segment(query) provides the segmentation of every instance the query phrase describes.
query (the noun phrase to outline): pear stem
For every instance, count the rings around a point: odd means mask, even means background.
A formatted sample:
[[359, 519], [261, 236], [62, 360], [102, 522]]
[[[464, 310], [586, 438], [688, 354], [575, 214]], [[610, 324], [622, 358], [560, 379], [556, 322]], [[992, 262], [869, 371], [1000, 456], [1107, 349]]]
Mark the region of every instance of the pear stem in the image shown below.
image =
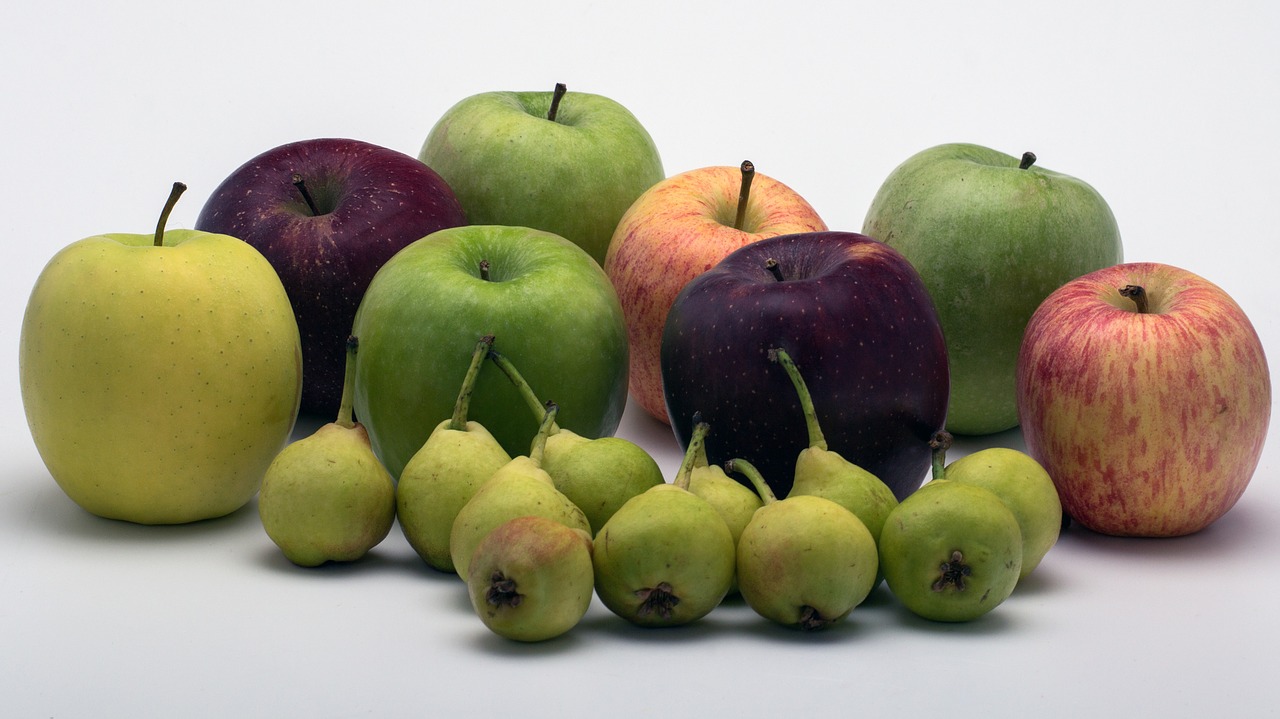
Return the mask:
[[780, 364], [786, 371], [794, 387], [800, 402], [808, 432], [810, 447], [826, 450], [828, 446], [817, 418], [811, 395], [803, 378], [798, 368], [787, 352], [781, 348], [773, 348], [768, 350], [768, 357], [770, 361]]
[[945, 479], [945, 468], [946, 452], [952, 446], [953, 436], [943, 429], [933, 434], [929, 441], [929, 445], [932, 451], [931, 460], [932, 479], [936, 480]]
[[736, 458], [728, 461], [724, 464], [724, 468], [727, 473], [739, 473], [746, 477], [752, 484], [764, 503], [768, 504], [778, 501], [777, 496], [757, 468], [745, 459]]
[[563, 83], [556, 83], [547, 117], [548, 120], [554, 122], [558, 113], [558, 109], [562, 99], [567, 92], [567, 86]]
[[1118, 290], [1121, 295], [1130, 299], [1135, 303], [1138, 314], [1145, 314], [1149, 313], [1149, 300], [1144, 288], [1138, 285], [1128, 285]]
[[545, 412], [538, 430], [531, 445], [529, 456], [535, 465], [541, 468], [546, 442], [556, 424], [555, 419], [559, 407], [552, 401], [548, 401], [545, 406]]
[[291, 179], [293, 184], [300, 193], [311, 212], [313, 217], [323, 214], [319, 209], [306, 185], [303, 176], [297, 173], [293, 173]]
[[157, 223], [154, 239], [154, 246], [157, 247], [163, 246], [163, 237], [166, 224], [171, 213], [179, 198], [188, 187], [182, 182], [174, 182], [172, 186], [171, 191], [163, 207]]
[[472, 398], [480, 367], [494, 341], [494, 335], [486, 335], [480, 339], [474, 349], [468, 369], [463, 379], [454, 407], [449, 428], [458, 431], [465, 431], [467, 427], [469, 405]]
[[755, 171], [753, 163], [749, 160], [745, 160], [740, 164], [741, 178], [740, 190], [733, 229], [742, 230], [745, 222], [751, 185], [754, 177]]
[[346, 339], [346, 355], [343, 384], [338, 413], [335, 423], [347, 429], [354, 427], [353, 414], [353, 406], [356, 369], [356, 356], [359, 342], [356, 336], [352, 335]]
[[769, 271], [776, 281], [781, 282], [785, 280], [780, 269], [778, 261], [774, 258], [768, 258], [765, 262], [764, 266], [767, 271]]
[[[546, 406], [538, 397], [531, 386], [514, 365], [506, 356], [491, 347], [487, 353], [487, 357], [498, 367], [514, 386], [526, 403], [530, 410], [540, 420], [546, 412]], [[559, 432], [558, 425], [553, 425], [550, 435]]]
[[700, 420], [700, 415], [695, 418], [695, 425], [683, 459], [673, 484], [682, 489], [688, 490], [693, 469], [698, 465], [698, 456], [702, 456], [703, 466], [705, 466], [705, 443], [706, 437], [710, 430], [710, 425]]
[[1019, 165], [1019, 169], [1025, 170], [1031, 167], [1036, 162], [1037, 156], [1032, 152], [1028, 151], [1023, 153]]

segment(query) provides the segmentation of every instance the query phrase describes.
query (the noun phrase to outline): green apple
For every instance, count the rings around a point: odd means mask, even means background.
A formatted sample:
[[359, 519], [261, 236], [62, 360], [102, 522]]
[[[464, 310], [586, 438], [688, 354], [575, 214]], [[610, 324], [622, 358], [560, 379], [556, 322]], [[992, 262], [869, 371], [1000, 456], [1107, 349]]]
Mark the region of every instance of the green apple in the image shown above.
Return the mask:
[[52, 258], [35, 283], [24, 315], [19, 351], [21, 393], [33, 440], [51, 475], [72, 500], [95, 515], [147, 524], [180, 523], [226, 515], [246, 504], [258, 489], [268, 466], [290, 437], [299, 407], [302, 365], [299, 335], [292, 308], [277, 274], [260, 252], [234, 237], [191, 230], [164, 230], [165, 219], [184, 186], [177, 182], [154, 235], [113, 234], [90, 237], [67, 246]]
[[[361, 339], [356, 365], [355, 412], [368, 430], [375, 452], [396, 478], [436, 425], [452, 415], [457, 393], [479, 338], [494, 335], [494, 347], [517, 364], [530, 385], [559, 406], [558, 426], [589, 438], [613, 435], [625, 407], [628, 358], [626, 330], [618, 298], [602, 269], [584, 250], [558, 235], [524, 227], [468, 226], [440, 230], [405, 247], [382, 267], [371, 282], [357, 311], [353, 333]], [[480, 369], [467, 417], [486, 427], [510, 456], [526, 455], [539, 423], [525, 408], [525, 400], [495, 365], [486, 362]]]
[[629, 110], [607, 97], [579, 92], [567, 93], [561, 84], [553, 92], [488, 92], [465, 98], [448, 110], [436, 123], [424, 143], [418, 158], [442, 176], [454, 191], [471, 224], [494, 224], [532, 227], [563, 236], [586, 250], [602, 266], [610, 241], [621, 216], [644, 191], [665, 177], [658, 151], [646, 130]]
[[1035, 156], [1027, 152], [1021, 159], [973, 144], [946, 144], [927, 149], [906, 160], [887, 177], [870, 206], [862, 231], [901, 251], [918, 270], [938, 310], [950, 358], [951, 384], [947, 429], [956, 434], [983, 435], [1017, 426], [1015, 375], [1018, 352], [1025, 327], [1040, 302], [1061, 285], [1085, 273], [1121, 262], [1122, 246], [1115, 218], [1101, 195], [1084, 181], [1034, 165]]

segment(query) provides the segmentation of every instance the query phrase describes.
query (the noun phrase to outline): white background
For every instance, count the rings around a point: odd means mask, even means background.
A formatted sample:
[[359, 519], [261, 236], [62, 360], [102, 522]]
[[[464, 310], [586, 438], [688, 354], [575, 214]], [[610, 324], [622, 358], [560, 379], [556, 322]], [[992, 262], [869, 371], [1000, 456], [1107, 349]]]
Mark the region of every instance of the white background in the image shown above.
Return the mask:
[[[804, 194], [833, 229], [858, 230], [878, 183], [904, 158], [935, 143], [965, 141], [1038, 154], [1040, 165], [1084, 178], [1108, 199], [1120, 224], [1128, 258], [1183, 265], [1225, 287], [1250, 314], [1274, 364], [1280, 358], [1275, 218], [1280, 160], [1280, 6], [1268, 2], [1166, 3], [808, 3], [578, 2], [364, 3], [334, 2], [5, 3], [0, 11], [0, 191], [6, 240], [0, 271], [0, 391], [8, 406], [0, 436], [0, 713], [7, 717], [150, 716], [642, 716], [1274, 716], [1280, 544], [1277, 423], [1251, 487], [1227, 517], [1201, 534], [1176, 540], [1120, 540], [1073, 529], [1007, 602], [981, 621], [951, 626], [915, 620], [883, 588], [834, 630], [812, 636], [771, 627], [740, 603], [726, 605], [695, 626], [673, 631], [635, 630], [595, 602], [582, 625], [559, 641], [524, 647], [491, 635], [470, 612], [461, 583], [422, 566], [397, 530], [363, 562], [308, 571], [288, 565], [262, 531], [253, 504], [225, 519], [179, 527], [143, 527], [93, 518], [71, 503], [49, 477], [31, 443], [19, 402], [16, 353], [22, 308], [40, 268], [60, 247], [85, 236], [110, 231], [148, 232], [172, 180], [190, 184], [169, 225], [189, 228], [215, 185], [243, 161], [280, 143], [320, 136], [350, 136], [415, 154], [435, 119], [459, 98], [490, 89], [549, 89], [557, 81], [619, 100], [643, 120], [661, 150], [668, 174], [745, 159]], [[651, 449], [671, 475], [677, 450], [666, 428], [630, 410], [620, 432]], [[1022, 446], [1017, 431], [962, 446], [953, 456], [986, 444]]]

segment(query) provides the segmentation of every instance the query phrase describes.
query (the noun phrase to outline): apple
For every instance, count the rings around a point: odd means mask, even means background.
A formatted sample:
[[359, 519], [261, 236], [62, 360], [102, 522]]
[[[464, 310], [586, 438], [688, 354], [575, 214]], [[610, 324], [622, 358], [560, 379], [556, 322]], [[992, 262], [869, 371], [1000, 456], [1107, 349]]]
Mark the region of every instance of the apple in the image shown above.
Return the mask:
[[[356, 314], [353, 333], [361, 339], [356, 362], [355, 412], [367, 428], [375, 452], [395, 478], [441, 420], [449, 418], [478, 339], [493, 334], [494, 348], [519, 366], [523, 377], [546, 399], [559, 404], [558, 426], [589, 438], [612, 435], [620, 422], [626, 401], [627, 341], [621, 306], [604, 272], [585, 251], [560, 236], [530, 228], [499, 226], [469, 226], [440, 230], [407, 246], [388, 261], [372, 280]], [[539, 426], [518, 390], [492, 362], [481, 366], [467, 416], [488, 429], [510, 456], [526, 455]]]
[[1081, 180], [1039, 167], [1032, 152], [1018, 158], [973, 144], [944, 144], [925, 150], [907, 159], [887, 177], [870, 206], [862, 232], [881, 240], [903, 253], [920, 273], [936, 305], [946, 337], [951, 366], [951, 390], [947, 428], [954, 434], [983, 435], [1008, 429], [1017, 425], [1014, 378], [1019, 346], [1026, 323], [1040, 302], [1060, 285], [1083, 274], [1122, 261], [1121, 239], [1113, 213], [1098, 192]]
[[1017, 366], [1018, 409], [1028, 453], [1045, 467], [1057, 488], [1065, 512], [1087, 528], [1110, 535], [1165, 537], [1194, 533], [1216, 521], [1236, 503], [1254, 474], [1267, 433], [1271, 403], [1269, 372], [1262, 344], [1245, 313], [1222, 288], [1189, 271], [1160, 263], [1130, 263], [1101, 269], [1069, 282], [1046, 298], [1030, 319]]
[[236, 169], [211, 195], [197, 219], [196, 229], [239, 237], [262, 252], [277, 271], [293, 305], [301, 336], [305, 371], [301, 409], [305, 412], [329, 415], [337, 411], [342, 391], [346, 342], [359, 301], [376, 271], [400, 248], [439, 229], [466, 224], [466, 219], [450, 187], [432, 170], [410, 155], [363, 141], [337, 138], [320, 138], [289, 143], [264, 152]]
[[487, 92], [465, 98], [446, 111], [430, 131], [418, 157], [442, 175], [456, 193], [471, 223], [522, 226], [544, 230], [567, 238], [587, 251], [601, 266], [618, 220], [640, 194], [665, 177], [660, 156], [649, 134], [633, 114], [613, 99], [588, 93], [568, 92], [561, 83], [551, 92]]
[[618, 223], [603, 266], [618, 293], [626, 317], [631, 355], [629, 375], [629, 395], [654, 418], [668, 422], [661, 382], [660, 353], [663, 328], [672, 303], [685, 284], [740, 247], [766, 237], [828, 229], [808, 202], [786, 185], [757, 171], [747, 160], [739, 167], [707, 167], [678, 174], [653, 186], [636, 200]]
[[25, 310], [19, 344], [19, 370], [22, 400], [34, 443], [52, 477], [71, 499], [94, 515], [146, 524], [183, 523], [225, 515], [245, 505], [258, 489], [268, 466], [289, 438], [298, 412], [302, 366], [298, 331], [287, 295], [273, 268], [258, 251], [234, 237], [191, 230], [164, 230], [167, 215], [185, 186], [177, 182], [154, 234], [104, 234], [77, 241], [58, 252], [40, 273]]
[[918, 274], [898, 251], [866, 236], [848, 232], [820, 232], [783, 235], [754, 242], [732, 252], [711, 269], [689, 282], [677, 297], [668, 316], [661, 347], [662, 378], [670, 422], [681, 446], [688, 446], [696, 411], [712, 427], [705, 448], [711, 464], [744, 457], [759, 469], [778, 497], [789, 493], [798, 454], [810, 445], [805, 416], [788, 373], [769, 358], [769, 349], [782, 348], [801, 369], [830, 449], [885, 481], [899, 500], [914, 491], [931, 465], [930, 437], [944, 425], [948, 392], [947, 352], [938, 316]]

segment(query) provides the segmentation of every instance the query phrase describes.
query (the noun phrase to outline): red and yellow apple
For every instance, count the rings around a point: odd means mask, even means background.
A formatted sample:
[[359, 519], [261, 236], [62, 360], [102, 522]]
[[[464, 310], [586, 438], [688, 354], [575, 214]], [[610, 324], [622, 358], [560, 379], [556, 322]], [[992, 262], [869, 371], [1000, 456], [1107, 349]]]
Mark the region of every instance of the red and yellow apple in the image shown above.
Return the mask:
[[1226, 513], [1242, 495], [1258, 463], [1267, 433], [1271, 403], [1269, 370], [1256, 330], [1237, 303], [1220, 287], [1189, 271], [1156, 262], [1114, 265], [1076, 278], [1048, 296], [1030, 319], [1020, 351], [1016, 375], [1019, 417], [1028, 452], [1047, 469], [1059, 492], [1065, 512], [1089, 529], [1112, 535], [1161, 537], [1189, 534], [1205, 528]]
[[[748, 161], [740, 167], [716, 166], [688, 171], [663, 180], [641, 195], [622, 217], [611, 240], [604, 267], [620, 298], [627, 326], [630, 348], [629, 395], [654, 417], [667, 423], [661, 378], [660, 353], [662, 334], [668, 313], [678, 293], [689, 281], [712, 267], [731, 252], [751, 242], [778, 235], [826, 230], [825, 224], [806, 200], [785, 184], [755, 171]], [[739, 210], [740, 198], [745, 196], [744, 210]]]

